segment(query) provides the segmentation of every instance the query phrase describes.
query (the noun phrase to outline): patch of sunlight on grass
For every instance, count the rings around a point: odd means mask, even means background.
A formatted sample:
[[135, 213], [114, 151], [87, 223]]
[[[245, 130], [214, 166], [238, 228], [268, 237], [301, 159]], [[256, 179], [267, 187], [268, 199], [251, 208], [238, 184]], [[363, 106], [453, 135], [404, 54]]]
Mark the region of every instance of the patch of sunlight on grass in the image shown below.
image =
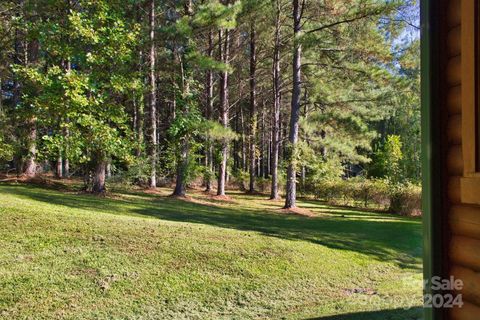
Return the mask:
[[311, 201], [299, 203], [315, 213], [314, 218], [283, 214], [278, 210], [284, 203], [267, 200], [265, 196], [253, 196], [235, 192], [230, 193], [231, 201], [218, 201], [200, 192], [185, 200], [168, 197], [170, 190], [164, 189], [155, 194], [136, 192], [118, 192], [106, 198], [49, 190], [26, 185], [0, 184], [0, 318], [27, 318], [44, 319], [59, 318], [82, 319], [86, 318], [105, 319], [110, 318], [217, 319], [277, 318], [279, 314], [288, 319], [420, 319], [421, 312], [418, 308], [404, 309], [421, 305], [421, 229], [420, 220], [329, 206]]

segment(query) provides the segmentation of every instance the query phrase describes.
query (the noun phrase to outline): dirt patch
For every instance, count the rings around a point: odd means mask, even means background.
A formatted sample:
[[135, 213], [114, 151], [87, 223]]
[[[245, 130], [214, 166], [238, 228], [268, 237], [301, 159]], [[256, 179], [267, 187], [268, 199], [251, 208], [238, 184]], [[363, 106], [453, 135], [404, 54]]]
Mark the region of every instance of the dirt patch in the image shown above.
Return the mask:
[[284, 209], [286, 208], [278, 209], [277, 211], [282, 213], [285, 214], [295, 215], [307, 217], [314, 217], [315, 215], [311, 210], [303, 208], [301, 208], [295, 207], [297, 208]]
[[376, 295], [377, 293], [377, 291], [371, 288], [356, 288], [352, 289], [344, 289], [344, 295], [349, 296], [355, 294], [372, 295]]
[[94, 277], [98, 276], [99, 273], [97, 269], [92, 268], [88, 267], [85, 267], [81, 268], [77, 268], [70, 271], [70, 274], [76, 276], [83, 276]]
[[42, 187], [49, 189], [53, 189], [59, 191], [70, 191], [74, 190], [78, 187], [79, 181], [72, 179], [60, 179], [55, 177], [51, 175], [40, 174], [33, 177], [19, 176], [4, 176], [0, 177], [0, 182], [29, 184], [32, 185]]
[[116, 274], [110, 274], [112, 275], [108, 275], [102, 279], [98, 279], [97, 282], [98, 285], [100, 289], [103, 293], [105, 293], [110, 289], [112, 284], [120, 279], [119, 278]]
[[235, 203], [235, 201], [230, 197], [226, 195], [211, 195], [207, 197], [209, 198], [208, 199], [219, 201], [226, 202]]

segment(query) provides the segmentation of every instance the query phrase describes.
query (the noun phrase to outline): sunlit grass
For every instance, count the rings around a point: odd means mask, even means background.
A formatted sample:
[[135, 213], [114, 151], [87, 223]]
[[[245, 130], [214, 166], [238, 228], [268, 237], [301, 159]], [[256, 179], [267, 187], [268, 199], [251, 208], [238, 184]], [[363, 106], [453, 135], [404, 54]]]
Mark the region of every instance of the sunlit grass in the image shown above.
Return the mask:
[[[0, 185], [0, 317], [7, 319], [22, 318], [48, 319], [57, 318], [82, 319], [86, 318], [145, 319], [215, 319], [280, 318], [371, 319], [420, 319], [420, 309], [402, 309], [421, 305], [421, 229], [420, 220], [338, 207], [333, 207], [310, 201], [299, 204], [315, 214], [312, 218], [283, 214], [279, 209], [283, 203], [269, 201], [265, 197], [231, 193], [232, 202], [216, 201], [200, 192], [195, 192], [190, 200], [168, 198], [169, 190], [163, 189], [157, 194], [133, 193], [119, 193], [106, 198], [62, 192], [23, 185]], [[326, 316], [342, 314], [346, 316], [331, 318]]]

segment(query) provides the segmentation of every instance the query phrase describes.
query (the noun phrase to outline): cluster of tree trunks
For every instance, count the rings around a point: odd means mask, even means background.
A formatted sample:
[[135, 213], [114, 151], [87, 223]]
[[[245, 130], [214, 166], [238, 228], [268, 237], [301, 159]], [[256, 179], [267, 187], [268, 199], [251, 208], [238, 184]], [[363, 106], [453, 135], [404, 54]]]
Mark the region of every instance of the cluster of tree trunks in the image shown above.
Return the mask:
[[[233, 142], [233, 150], [229, 149], [232, 142], [226, 138], [219, 142], [219, 160], [214, 159], [214, 142], [207, 138], [204, 142], [204, 164], [208, 171], [204, 184], [207, 191], [212, 191], [212, 172], [217, 171], [216, 194], [224, 197], [228, 176], [228, 158], [233, 157], [235, 170], [248, 171], [248, 192], [255, 193], [257, 177], [271, 177], [271, 199], [279, 199], [279, 163], [282, 158], [288, 162], [285, 208], [295, 207], [297, 170], [295, 161], [299, 127], [301, 95], [301, 44], [294, 40], [291, 112], [290, 116], [281, 113], [282, 80], [281, 55], [281, 0], [275, 0], [274, 5], [275, 31], [273, 39], [273, 53], [271, 69], [271, 90], [258, 89], [259, 65], [258, 32], [254, 14], [250, 17], [248, 35], [249, 62], [248, 75], [249, 107], [244, 109], [244, 104], [230, 101], [230, 86], [234, 79], [229, 79], [230, 72], [227, 67], [220, 71], [211, 69], [205, 71], [205, 84], [204, 116], [209, 120], [217, 120], [226, 130], [235, 123], [233, 130], [241, 133], [241, 140]], [[166, 123], [160, 114], [169, 112], [169, 119], [175, 119], [177, 112], [189, 113], [187, 106], [177, 111], [175, 91], [170, 101], [161, 95], [162, 86], [157, 86], [159, 76], [157, 32], [158, 24], [156, 11], [158, 4], [155, 0], [151, 0], [142, 8], [147, 10], [148, 20], [145, 46], [139, 51], [137, 69], [145, 72], [146, 93], [132, 98], [132, 126], [137, 142], [134, 152], [137, 157], [144, 156], [142, 145], [145, 139], [145, 149], [149, 164], [149, 188], [156, 188], [159, 162], [159, 143], [165, 131], [160, 126]], [[234, 28], [221, 27], [216, 30], [210, 26], [206, 40], [206, 56], [227, 66], [240, 52], [231, 48], [242, 45], [242, 33]], [[26, 153], [21, 170], [25, 176], [31, 177], [36, 174], [36, 148], [37, 132], [35, 116], [25, 118], [25, 143]], [[92, 175], [92, 189], [96, 194], [105, 192], [105, 180], [111, 173], [111, 159], [101, 150], [97, 150], [91, 165], [85, 172], [86, 176]], [[187, 173], [190, 149], [189, 136], [180, 139], [176, 161], [176, 184], [173, 195], [184, 196], [187, 188]], [[184, 69], [185, 52], [189, 46], [186, 42], [172, 44], [176, 73], [180, 74], [182, 99], [189, 95], [189, 76]], [[15, 42], [15, 63], [29, 64], [38, 59], [38, 43], [25, 41], [19, 29], [17, 35], [19, 40]], [[59, 149], [54, 169], [58, 178], [67, 177], [71, 174], [67, 149]], [[302, 33], [302, 3], [297, 0], [292, 0], [294, 39]], [[189, 0], [184, 3], [184, 16], [193, 16], [193, 3]], [[19, 104], [22, 90], [20, 83], [15, 83], [14, 104]], [[71, 62], [67, 60], [61, 62], [66, 73], [72, 70]], [[59, 130], [63, 130], [63, 136], [67, 141], [70, 134], [68, 128], [59, 126]], [[139, 9], [136, 13], [140, 22], [143, 11]], [[289, 127], [288, 144], [283, 143]], [[59, 119], [59, 123], [68, 123], [69, 119]], [[240, 96], [236, 91], [233, 97]], [[214, 95], [218, 91], [218, 100]]]

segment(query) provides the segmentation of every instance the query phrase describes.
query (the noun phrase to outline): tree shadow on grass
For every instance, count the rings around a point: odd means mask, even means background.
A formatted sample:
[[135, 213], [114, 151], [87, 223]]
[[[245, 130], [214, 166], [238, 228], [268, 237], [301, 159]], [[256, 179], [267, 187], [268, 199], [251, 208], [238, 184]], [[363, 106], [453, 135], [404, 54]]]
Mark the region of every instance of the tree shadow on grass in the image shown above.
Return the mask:
[[0, 191], [52, 204], [91, 211], [115, 214], [148, 216], [163, 220], [203, 224], [224, 228], [258, 232], [264, 235], [283, 239], [307, 241], [334, 249], [352, 251], [365, 254], [382, 261], [392, 261], [402, 268], [419, 270], [421, 262], [421, 229], [419, 220], [403, 218], [373, 219], [371, 213], [363, 215], [361, 211], [351, 218], [352, 209], [345, 209], [345, 215], [341, 215], [343, 208], [333, 208], [337, 214], [326, 217], [307, 218], [298, 216], [275, 213], [264, 209], [253, 210], [235, 206], [224, 207], [188, 202], [164, 196], [134, 193], [115, 199], [68, 193], [64, 193], [32, 186], [0, 184]]
[[408, 310], [403, 309], [383, 310], [367, 312], [362, 312], [331, 316], [315, 318], [307, 319], [310, 320], [418, 320], [423, 319], [423, 310], [419, 307], [408, 309]]

